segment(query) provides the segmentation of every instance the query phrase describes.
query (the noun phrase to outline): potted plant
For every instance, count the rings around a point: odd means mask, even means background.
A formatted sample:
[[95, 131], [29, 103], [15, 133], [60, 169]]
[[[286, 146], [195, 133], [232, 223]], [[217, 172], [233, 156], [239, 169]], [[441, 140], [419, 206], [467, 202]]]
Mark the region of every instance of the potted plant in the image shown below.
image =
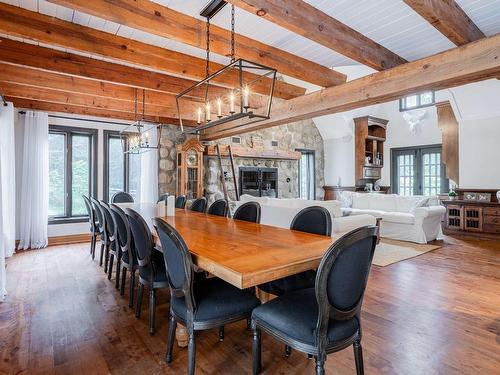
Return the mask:
[[457, 199], [458, 194], [455, 191], [451, 190], [450, 191], [448, 194], [449, 200], [453, 200]]

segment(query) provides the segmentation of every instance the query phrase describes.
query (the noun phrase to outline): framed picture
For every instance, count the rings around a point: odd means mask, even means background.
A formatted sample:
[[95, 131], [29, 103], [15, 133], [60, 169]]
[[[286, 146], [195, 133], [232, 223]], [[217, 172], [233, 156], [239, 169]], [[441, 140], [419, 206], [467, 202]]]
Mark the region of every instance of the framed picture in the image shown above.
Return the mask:
[[477, 193], [477, 201], [484, 202], [491, 202], [491, 193]]
[[469, 192], [464, 192], [464, 196], [463, 194], [464, 200], [469, 201], [477, 201], [478, 195], [477, 193]]

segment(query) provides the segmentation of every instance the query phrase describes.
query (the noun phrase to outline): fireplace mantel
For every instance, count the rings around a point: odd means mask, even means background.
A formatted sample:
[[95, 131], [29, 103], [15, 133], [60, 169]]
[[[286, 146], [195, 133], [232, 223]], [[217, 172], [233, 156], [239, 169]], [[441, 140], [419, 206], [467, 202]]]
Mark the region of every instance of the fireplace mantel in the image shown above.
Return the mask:
[[[250, 147], [235, 146], [231, 146], [233, 157], [245, 158], [260, 159], [269, 159], [292, 160], [299, 160], [301, 156], [301, 153], [297, 151], [290, 151], [274, 149], [265, 149], [261, 147], [250, 148]], [[209, 156], [217, 156], [216, 145], [211, 145], [206, 148], [206, 154]], [[220, 145], [221, 156], [228, 156], [228, 145]]]

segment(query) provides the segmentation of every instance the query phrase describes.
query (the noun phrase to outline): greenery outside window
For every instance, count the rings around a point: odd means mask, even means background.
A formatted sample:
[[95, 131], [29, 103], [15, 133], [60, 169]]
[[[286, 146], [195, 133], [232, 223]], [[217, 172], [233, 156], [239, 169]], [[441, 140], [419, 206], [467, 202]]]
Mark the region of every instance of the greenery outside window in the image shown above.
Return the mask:
[[407, 96], [400, 99], [400, 112], [404, 111], [411, 110], [419, 108], [431, 106], [435, 104], [435, 95], [434, 91], [427, 91], [421, 93]]
[[125, 154], [124, 149], [122, 145], [122, 141], [126, 142], [125, 149], [128, 149], [127, 138], [120, 139], [120, 133], [115, 131], [104, 131], [104, 200], [110, 202], [113, 195], [118, 192], [123, 191], [130, 193], [136, 201], [138, 198], [140, 179], [140, 154]]
[[91, 129], [50, 125], [48, 141], [49, 145], [49, 223], [82, 222], [87, 220], [88, 215], [81, 195], [95, 195], [96, 191], [97, 171], [97, 158], [96, 154], [97, 130]]

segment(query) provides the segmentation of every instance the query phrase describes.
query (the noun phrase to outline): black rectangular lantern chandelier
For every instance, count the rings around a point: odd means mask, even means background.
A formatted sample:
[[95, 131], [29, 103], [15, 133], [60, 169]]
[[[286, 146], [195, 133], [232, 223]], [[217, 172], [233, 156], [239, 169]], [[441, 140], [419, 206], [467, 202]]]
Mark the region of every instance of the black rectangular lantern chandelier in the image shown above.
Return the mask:
[[[180, 93], [176, 97], [176, 104], [182, 132], [198, 134], [203, 130], [222, 124], [237, 120], [237, 127], [270, 118], [271, 109], [277, 70], [258, 63], [242, 59], [235, 59], [234, 44], [234, 6], [231, 6], [231, 61], [228, 65], [209, 75], [210, 55], [210, 19], [225, 6], [225, 1], [219, 0], [214, 0], [205, 7], [200, 14], [207, 19], [206, 78]], [[183, 122], [183, 116], [189, 113], [196, 123], [195, 127], [185, 128]]]

